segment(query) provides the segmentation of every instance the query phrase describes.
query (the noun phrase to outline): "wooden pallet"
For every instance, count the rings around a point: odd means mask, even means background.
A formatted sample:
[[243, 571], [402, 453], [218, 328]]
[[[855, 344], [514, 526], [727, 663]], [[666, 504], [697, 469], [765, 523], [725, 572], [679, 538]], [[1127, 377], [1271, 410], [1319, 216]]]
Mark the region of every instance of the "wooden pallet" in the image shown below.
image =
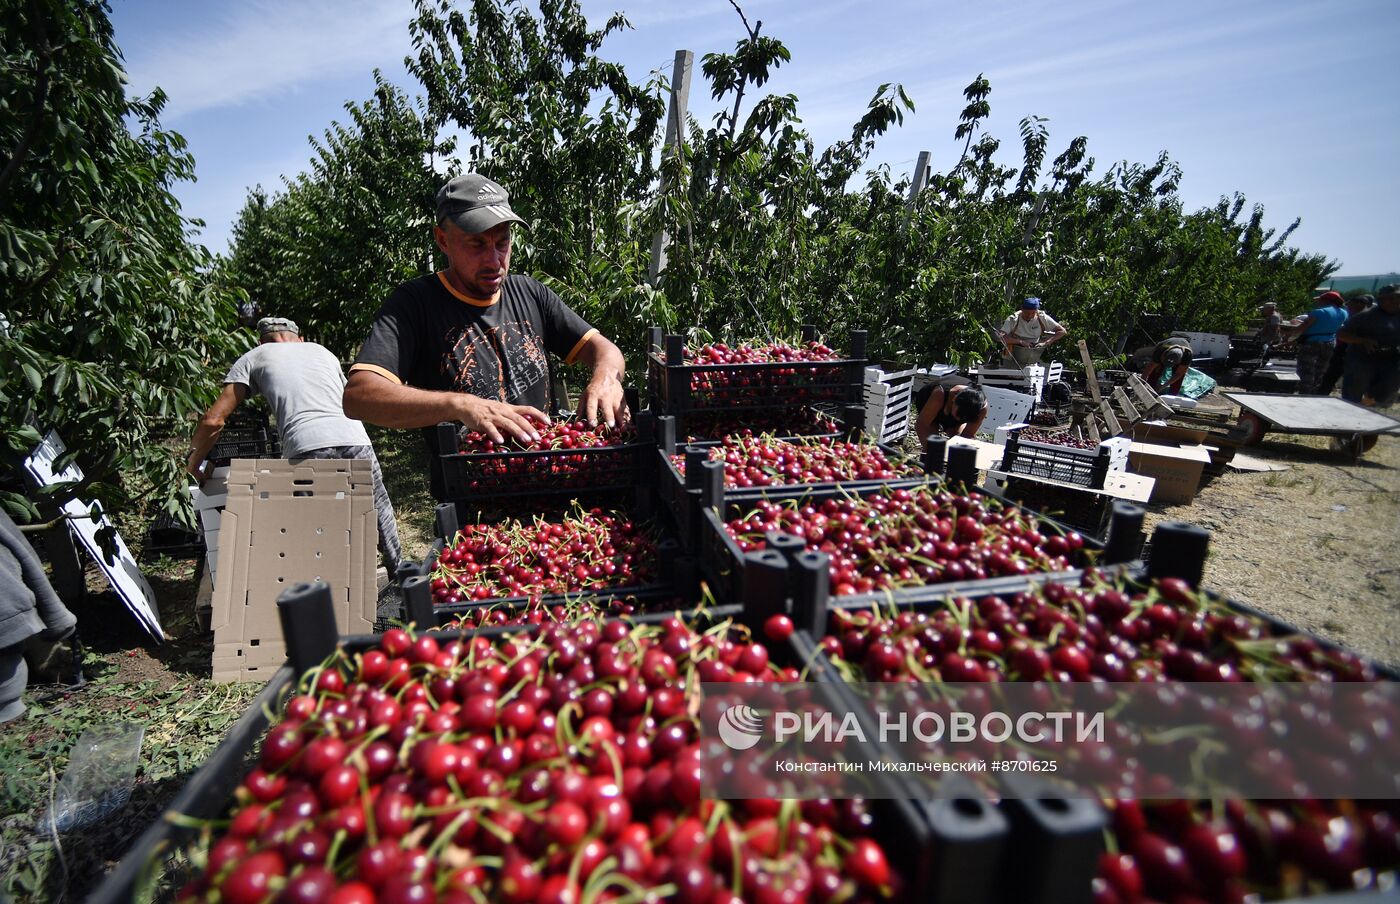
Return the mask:
[[1101, 388], [1085, 341], [1081, 340], [1078, 345], [1088, 387], [1093, 403], [1089, 409], [1078, 412], [1071, 424], [1071, 431], [1074, 435], [1097, 442], [1104, 436], [1116, 436], [1130, 431], [1133, 426], [1146, 420], [1169, 417], [1174, 411], [1161, 400], [1159, 394], [1139, 375], [1128, 372], [1125, 384], [1114, 386], [1110, 392], [1104, 392]]

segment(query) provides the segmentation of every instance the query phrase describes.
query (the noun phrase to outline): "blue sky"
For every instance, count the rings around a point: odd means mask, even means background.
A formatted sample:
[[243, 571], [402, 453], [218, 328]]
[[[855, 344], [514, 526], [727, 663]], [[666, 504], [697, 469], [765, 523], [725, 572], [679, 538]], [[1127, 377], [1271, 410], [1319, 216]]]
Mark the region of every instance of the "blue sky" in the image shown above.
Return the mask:
[[[1100, 172], [1117, 159], [1149, 162], [1166, 149], [1185, 171], [1180, 194], [1190, 210], [1237, 190], [1266, 208], [1266, 224], [1280, 228], [1302, 216], [1293, 244], [1340, 259], [1342, 275], [1400, 270], [1400, 72], [1393, 60], [1400, 38], [1400, 4], [1393, 0], [1180, 0], [1173, 4], [1109, 0], [1067, 3], [828, 0], [751, 0], [741, 4], [749, 18], [786, 44], [793, 56], [764, 90], [798, 95], [800, 114], [819, 149], [847, 135], [881, 82], [902, 82], [918, 110], [878, 145], [873, 159], [907, 173], [920, 150], [931, 150], [935, 169], [944, 169], [959, 151], [952, 137], [965, 85], [981, 72], [992, 82], [990, 129], [1014, 155], [1019, 120], [1031, 114], [1049, 117], [1051, 156], [1082, 133]], [[112, 16], [134, 92], [161, 86], [170, 97], [162, 122], [188, 138], [200, 180], [177, 190], [187, 214], [207, 221], [202, 240], [214, 251], [225, 250], [232, 221], [252, 184], [274, 189], [308, 164], [310, 136], [345, 116], [342, 105], [369, 97], [374, 67], [414, 94], [417, 86], [403, 68], [412, 0], [165, 0], [113, 0]], [[698, 60], [690, 113], [706, 122], [715, 111], [697, 67], [703, 53], [732, 50], [743, 29], [728, 0], [583, 0], [591, 22], [622, 10], [636, 28], [610, 38], [602, 54], [625, 65], [634, 81], [670, 67], [676, 49], [693, 49]]]

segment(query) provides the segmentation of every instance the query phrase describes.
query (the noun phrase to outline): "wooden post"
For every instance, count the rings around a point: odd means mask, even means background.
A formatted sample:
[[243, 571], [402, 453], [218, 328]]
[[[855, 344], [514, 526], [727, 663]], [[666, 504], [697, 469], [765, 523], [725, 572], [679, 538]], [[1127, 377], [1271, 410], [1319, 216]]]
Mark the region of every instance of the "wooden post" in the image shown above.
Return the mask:
[[[678, 50], [675, 55], [670, 97], [668, 120], [665, 145], [663, 149], [663, 159], [676, 154], [683, 141], [694, 54], [687, 50]], [[666, 263], [666, 246], [669, 239], [663, 229], [654, 238], [648, 278], [654, 288], [658, 283], [660, 274]], [[669, 186], [663, 171], [660, 187], [660, 195], [664, 198]]]
[[1091, 396], [1096, 406], [1102, 401], [1095, 370], [1092, 363], [1092, 359], [1088, 350], [1086, 341], [1081, 339], [1077, 343], [1082, 362], [1085, 368], [1086, 380]]
[[911, 208], [918, 195], [923, 191], [927, 183], [931, 153], [926, 150], [919, 153], [909, 191], [906, 206]]

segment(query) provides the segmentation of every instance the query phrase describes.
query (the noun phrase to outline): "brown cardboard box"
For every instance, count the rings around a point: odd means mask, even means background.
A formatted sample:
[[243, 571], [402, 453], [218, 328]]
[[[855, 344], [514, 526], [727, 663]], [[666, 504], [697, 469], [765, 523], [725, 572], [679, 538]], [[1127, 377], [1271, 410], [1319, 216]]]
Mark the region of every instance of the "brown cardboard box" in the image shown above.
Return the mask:
[[1128, 464], [1130, 471], [1155, 478], [1150, 501], [1155, 503], [1190, 504], [1194, 499], [1205, 467], [1211, 460], [1206, 446], [1196, 445], [1181, 447], [1133, 442], [1130, 447]]
[[219, 571], [214, 590], [212, 623], [215, 634], [212, 675], [215, 681], [263, 681], [287, 658], [275, 602], [278, 595], [295, 584], [319, 579], [330, 585], [335, 600], [337, 625], [342, 634], [370, 633], [373, 629], [376, 602], [377, 526], [369, 461], [305, 460], [294, 466], [284, 459], [234, 460], [228, 479], [228, 502], [221, 518]]
[[1176, 425], [1156, 424], [1142, 422], [1134, 425], [1132, 432], [1134, 439], [1156, 443], [1184, 444], [1193, 445], [1205, 442], [1211, 436], [1207, 430], [1184, 427]]

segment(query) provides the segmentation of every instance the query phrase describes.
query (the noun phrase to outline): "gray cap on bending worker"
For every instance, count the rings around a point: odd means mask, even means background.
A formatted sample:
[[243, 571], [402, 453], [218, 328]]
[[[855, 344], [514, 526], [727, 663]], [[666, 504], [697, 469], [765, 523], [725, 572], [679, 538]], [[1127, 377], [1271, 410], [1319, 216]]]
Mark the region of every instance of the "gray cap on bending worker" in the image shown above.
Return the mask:
[[290, 319], [278, 317], [264, 317], [257, 322], [257, 329], [261, 339], [280, 332], [287, 332], [299, 336], [300, 332], [297, 324]]

